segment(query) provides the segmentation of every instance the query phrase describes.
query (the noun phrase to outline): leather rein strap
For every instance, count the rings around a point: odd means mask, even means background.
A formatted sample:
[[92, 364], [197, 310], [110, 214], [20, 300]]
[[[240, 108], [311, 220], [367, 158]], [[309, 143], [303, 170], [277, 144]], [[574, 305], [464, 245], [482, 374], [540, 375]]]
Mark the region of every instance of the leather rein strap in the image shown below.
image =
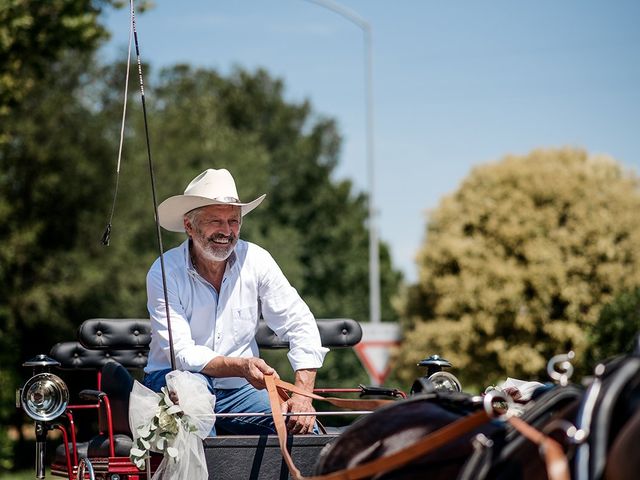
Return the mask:
[[[492, 419], [484, 409], [461, 418], [431, 433], [416, 443], [389, 455], [355, 466], [320, 476], [304, 477], [295, 465], [287, 448], [287, 432], [281, 408], [281, 400], [287, 398], [287, 391], [318, 400], [325, 401], [342, 408], [363, 409], [373, 410], [381, 406], [395, 402], [391, 400], [365, 400], [324, 397], [302, 390], [294, 385], [276, 378], [272, 375], [265, 375], [265, 381], [269, 395], [273, 417], [281, 451], [292, 477], [297, 480], [353, 480], [367, 478], [379, 473], [387, 472], [401, 467], [420, 457], [425, 455], [470, 432]], [[549, 480], [570, 480], [568, 461], [560, 444], [517, 417], [510, 417], [507, 421], [523, 436], [539, 446], [544, 459]]]
[[378, 473], [386, 472], [403, 466], [415, 459], [425, 455], [437, 449], [488, 422], [490, 418], [484, 410], [468, 415], [445, 426], [433, 432], [414, 444], [392, 454], [355, 466], [320, 476], [304, 477], [296, 467], [287, 449], [287, 432], [283, 417], [280, 403], [281, 399], [279, 392], [285, 390], [319, 400], [326, 401], [336, 406], [347, 408], [359, 408], [373, 409], [395, 401], [389, 400], [356, 400], [321, 397], [298, 388], [294, 385], [275, 378], [271, 375], [265, 375], [265, 381], [269, 395], [275, 425], [281, 451], [292, 477], [297, 480], [354, 480], [370, 477]]
[[567, 458], [562, 447], [558, 442], [539, 431], [518, 417], [510, 417], [507, 421], [523, 436], [535, 444], [539, 446], [541, 455], [544, 457], [548, 479], [550, 480], [570, 480], [570, 472]]
[[[332, 397], [324, 397], [307, 391], [300, 388], [295, 385], [273, 377], [273, 375], [265, 375], [265, 382], [270, 376], [281, 398], [286, 399], [288, 398], [287, 392], [295, 393], [313, 399], [327, 402], [341, 408], [349, 408], [359, 410], [374, 410], [382, 406], [396, 402], [393, 400], [374, 400], [352, 399], [348, 399]], [[268, 381], [266, 386], [269, 387]]]

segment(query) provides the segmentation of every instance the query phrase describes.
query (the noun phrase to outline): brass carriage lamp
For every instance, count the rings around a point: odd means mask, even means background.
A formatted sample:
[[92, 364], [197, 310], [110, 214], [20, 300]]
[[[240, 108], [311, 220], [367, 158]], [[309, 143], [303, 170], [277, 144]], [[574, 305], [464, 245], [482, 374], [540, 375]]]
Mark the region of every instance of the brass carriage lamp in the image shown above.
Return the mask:
[[35, 421], [36, 445], [36, 478], [41, 479], [45, 478], [45, 449], [47, 432], [51, 427], [51, 423], [63, 414], [69, 401], [69, 391], [64, 381], [55, 374], [50, 373], [50, 368], [61, 364], [45, 355], [41, 354], [23, 363], [23, 367], [30, 367], [34, 370], [32, 376], [16, 394], [16, 406], [23, 409], [26, 414]]
[[413, 385], [411, 390], [411, 394], [430, 391], [443, 392], [461, 392], [462, 390], [460, 381], [451, 373], [443, 371], [443, 368], [447, 368], [453, 366], [450, 362], [436, 354], [422, 360], [416, 365], [427, 368], [426, 375], [416, 380]]

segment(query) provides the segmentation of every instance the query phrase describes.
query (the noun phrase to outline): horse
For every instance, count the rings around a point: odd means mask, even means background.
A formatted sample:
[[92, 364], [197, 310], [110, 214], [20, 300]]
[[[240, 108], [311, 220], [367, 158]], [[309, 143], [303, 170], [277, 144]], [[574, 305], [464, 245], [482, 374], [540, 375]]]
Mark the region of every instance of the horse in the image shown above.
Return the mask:
[[[460, 393], [433, 392], [414, 395], [408, 399], [396, 402], [354, 422], [338, 439], [321, 451], [316, 467], [315, 475], [324, 475], [350, 468], [392, 455], [446, 426], [461, 420], [486, 407], [483, 397]], [[529, 479], [547, 478], [545, 461], [536, 453], [538, 446], [524, 439], [508, 421], [487, 417], [487, 421], [461, 435], [439, 448], [396, 469], [381, 472], [371, 477], [377, 479], [399, 479], [424, 478], [427, 474], [430, 479], [520, 478]], [[528, 405], [521, 417], [525, 422], [538, 428], [574, 414], [583, 391], [578, 387], [569, 386], [548, 389]]]
[[[473, 480], [480, 479], [515, 479], [532, 480], [554, 478], [571, 478], [579, 480], [623, 480], [637, 478], [640, 467], [637, 449], [640, 444], [640, 338], [636, 349], [631, 355], [624, 355], [596, 366], [593, 380], [587, 389], [568, 383], [568, 376], [564, 375], [559, 385], [547, 385], [539, 389], [525, 406], [517, 421], [490, 420], [453, 438], [442, 446], [397, 468], [383, 469], [365, 478], [376, 479], [403, 479], [416, 478]], [[320, 476], [356, 468], [388, 457], [399, 453], [413, 444], [427, 441], [429, 436], [455, 422], [459, 422], [481, 408], [483, 398], [462, 393], [432, 392], [418, 394], [383, 408], [355, 422], [334, 442], [322, 450], [316, 464], [315, 474]], [[549, 452], [554, 445], [563, 457], [565, 474], [559, 475], [556, 467], [549, 463]]]

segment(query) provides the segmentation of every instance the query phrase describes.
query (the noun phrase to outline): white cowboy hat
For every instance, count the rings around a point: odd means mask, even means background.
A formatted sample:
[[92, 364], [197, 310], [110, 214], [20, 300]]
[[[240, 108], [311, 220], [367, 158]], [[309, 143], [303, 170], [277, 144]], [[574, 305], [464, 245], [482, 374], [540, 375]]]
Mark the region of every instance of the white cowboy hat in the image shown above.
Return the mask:
[[186, 213], [194, 209], [210, 205], [232, 205], [241, 207], [242, 216], [246, 215], [260, 204], [266, 196], [266, 193], [251, 202], [245, 203], [240, 202], [234, 180], [230, 172], [226, 169], [207, 169], [192, 180], [186, 188], [183, 195], [172, 196], [161, 203], [158, 207], [159, 224], [167, 230], [175, 232], [184, 232], [183, 218]]

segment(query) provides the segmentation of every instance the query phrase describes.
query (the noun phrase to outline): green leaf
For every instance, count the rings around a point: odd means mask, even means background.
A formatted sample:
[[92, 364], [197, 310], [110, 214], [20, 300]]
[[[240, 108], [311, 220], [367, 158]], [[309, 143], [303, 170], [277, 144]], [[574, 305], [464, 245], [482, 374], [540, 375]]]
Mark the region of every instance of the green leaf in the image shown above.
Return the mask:
[[146, 451], [138, 448], [133, 447], [131, 450], [131, 454], [135, 456], [142, 456], [146, 454]]
[[167, 447], [166, 452], [171, 458], [177, 458], [179, 451], [174, 447]]

